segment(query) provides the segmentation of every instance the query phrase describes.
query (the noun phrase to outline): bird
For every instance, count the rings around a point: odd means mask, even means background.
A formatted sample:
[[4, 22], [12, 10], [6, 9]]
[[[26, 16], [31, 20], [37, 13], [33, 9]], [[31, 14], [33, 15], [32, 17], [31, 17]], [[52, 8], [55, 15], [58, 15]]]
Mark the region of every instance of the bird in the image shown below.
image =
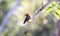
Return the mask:
[[23, 23], [26, 24], [24, 23], [29, 22], [30, 18], [31, 18], [29, 14], [27, 12], [25, 15], [26, 17]]

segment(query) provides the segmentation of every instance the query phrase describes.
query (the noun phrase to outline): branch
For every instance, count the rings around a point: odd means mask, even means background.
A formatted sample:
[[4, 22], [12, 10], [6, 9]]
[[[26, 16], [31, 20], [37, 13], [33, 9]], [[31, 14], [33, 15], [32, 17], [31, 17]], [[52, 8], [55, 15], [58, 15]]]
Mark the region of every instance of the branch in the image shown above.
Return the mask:
[[30, 29], [29, 29], [32, 24], [32, 23], [34, 20], [34, 19], [36, 16], [37, 15], [45, 8], [46, 8], [47, 5], [51, 3], [51, 1], [48, 2], [48, 3], [43, 6], [41, 7], [43, 8], [41, 8], [34, 14], [32, 18], [32, 22], [30, 23], [29, 24], [26, 31], [24, 33], [26, 36], [27, 34]]
[[13, 14], [15, 9], [16, 9], [19, 4], [19, 1], [21, 0], [16, 0], [15, 4], [14, 5], [9, 11], [5, 17], [2, 22], [2, 25], [0, 27], [0, 32], [1, 34], [4, 28], [7, 24], [9, 20], [8, 20], [12, 15]]

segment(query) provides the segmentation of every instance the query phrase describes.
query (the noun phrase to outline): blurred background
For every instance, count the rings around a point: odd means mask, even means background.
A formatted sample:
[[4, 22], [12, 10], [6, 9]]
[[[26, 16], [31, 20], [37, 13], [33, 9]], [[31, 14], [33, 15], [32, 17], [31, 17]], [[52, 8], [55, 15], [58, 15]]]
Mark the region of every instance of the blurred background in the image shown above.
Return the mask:
[[[56, 36], [55, 29], [56, 29], [56, 22], [57, 22], [57, 20], [59, 20], [60, 17], [60, 15], [59, 16], [57, 16], [56, 15], [54, 16], [54, 12], [55, 12], [55, 10], [60, 14], [60, 10], [56, 10], [58, 8], [60, 9], [60, 3], [59, 2], [60, 0], [0, 0], [0, 36]], [[26, 17], [25, 15], [27, 12], [31, 18], [31, 19], [29, 20], [29, 22], [26, 22], [25, 24], [23, 24], [24, 21]], [[27, 31], [27, 33], [26, 34], [24, 34], [25, 31]], [[59, 6], [58, 5], [59, 5]], [[56, 17], [55, 16], [56, 16]]]

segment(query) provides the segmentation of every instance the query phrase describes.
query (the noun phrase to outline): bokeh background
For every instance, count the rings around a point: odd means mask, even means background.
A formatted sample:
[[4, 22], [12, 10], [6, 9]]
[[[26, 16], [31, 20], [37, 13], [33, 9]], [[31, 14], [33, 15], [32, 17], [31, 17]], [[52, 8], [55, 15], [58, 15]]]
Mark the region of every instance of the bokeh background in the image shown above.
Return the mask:
[[[51, 6], [49, 5], [51, 2], [59, 2], [57, 0], [0, 0], [0, 36], [26, 36], [24, 34], [25, 31], [27, 31], [28, 29], [30, 30], [28, 31], [27, 36], [54, 36], [56, 34], [54, 32], [55, 31], [56, 27], [55, 27], [56, 21], [58, 20], [54, 17], [53, 13], [54, 11], [52, 11], [53, 10], [53, 8], [52, 9], [50, 9], [50, 11], [51, 13], [49, 15], [45, 16], [45, 12], [48, 12], [49, 10], [48, 9], [46, 11], [44, 11], [45, 9], [48, 8], [48, 6]], [[27, 22], [24, 25], [23, 22], [25, 18], [25, 15], [26, 13], [29, 13], [29, 15], [31, 16], [30, 23], [29, 22]], [[45, 7], [42, 9], [42, 11], [39, 11], [39, 9], [41, 9], [42, 7]], [[55, 8], [55, 7], [54, 8]]]

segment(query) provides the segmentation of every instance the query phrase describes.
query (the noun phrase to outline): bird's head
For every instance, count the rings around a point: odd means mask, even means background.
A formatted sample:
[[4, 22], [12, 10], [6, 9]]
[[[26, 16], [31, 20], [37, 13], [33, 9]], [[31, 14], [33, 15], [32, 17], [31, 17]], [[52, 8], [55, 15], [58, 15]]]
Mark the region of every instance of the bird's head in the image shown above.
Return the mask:
[[25, 16], [29, 16], [28, 12], [27, 14], [26, 12]]

